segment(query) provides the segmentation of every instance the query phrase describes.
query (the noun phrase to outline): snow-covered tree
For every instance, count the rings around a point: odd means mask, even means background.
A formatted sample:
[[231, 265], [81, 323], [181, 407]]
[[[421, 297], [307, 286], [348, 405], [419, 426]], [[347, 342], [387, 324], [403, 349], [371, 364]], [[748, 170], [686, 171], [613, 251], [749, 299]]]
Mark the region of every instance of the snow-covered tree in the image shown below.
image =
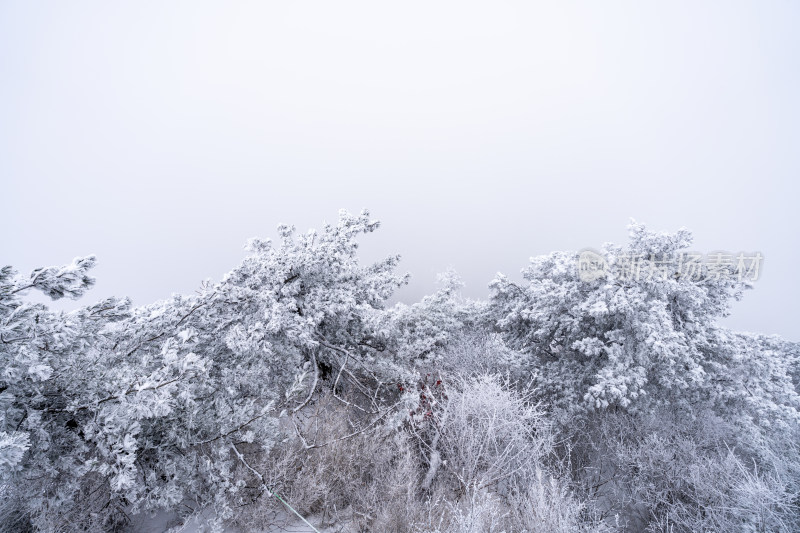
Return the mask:
[[368, 266], [358, 265], [356, 238], [377, 228], [366, 212], [355, 216], [343, 211], [337, 224], [296, 237], [293, 227], [280, 226], [280, 244], [255, 240], [250, 243], [251, 254], [218, 284], [206, 284], [199, 293], [133, 309], [127, 300], [110, 299], [70, 313], [54, 312], [21, 299], [27, 289], [37, 289], [54, 298], [81, 296], [94, 282], [86, 273], [94, 263], [94, 258], [78, 259], [71, 267], [39, 269], [25, 280], [8, 267], [0, 271], [0, 332], [3, 373], [0, 377], [0, 458], [5, 494], [19, 502], [22, 512], [41, 530], [108, 528], [132, 511], [183, 506], [189, 511], [213, 505], [221, 518], [227, 518], [244, 482], [235, 472], [246, 464], [247, 450], [270, 449], [278, 435], [276, 427], [279, 415], [294, 412], [312, 397], [321, 371], [335, 369], [369, 400], [376, 398], [361, 381], [365, 375], [381, 381], [362, 358], [380, 354], [368, 341], [375, 336], [369, 326], [387, 298], [407, 278], [393, 274], [396, 257]]
[[[717, 324], [717, 319], [726, 315], [732, 300], [739, 299], [747, 285], [730, 271], [715, 276], [704, 270], [700, 275], [688, 275], [680, 263], [692, 237], [686, 229], [673, 234], [648, 232], [643, 225], [633, 224], [631, 228], [631, 241], [626, 249], [608, 243], [601, 253], [607, 266], [604, 277], [585, 281], [578, 273], [578, 254], [559, 252], [531, 259], [531, 265], [522, 271], [527, 284], [519, 285], [501, 275], [491, 283], [492, 317], [509, 344], [528, 355], [530, 366], [536, 366], [541, 394], [567, 412], [572, 412], [616, 407], [633, 411], [665, 402], [688, 406], [704, 401], [729, 406], [735, 397], [750, 405], [764, 423], [774, 418], [796, 422], [800, 403], [787, 375], [788, 366], [779, 353], [765, 341], [731, 333]], [[631, 276], [630, 265], [620, 263], [638, 260], [638, 276]]]
[[412, 366], [417, 363], [431, 358], [460, 334], [476, 313], [477, 303], [463, 300], [459, 292], [464, 283], [455, 271], [449, 270], [438, 275], [439, 289], [431, 295], [423, 297], [421, 301], [410, 305], [400, 302], [389, 308], [386, 313], [375, 316], [378, 321], [375, 325], [382, 335], [382, 341], [405, 363]]
[[[686, 472], [689, 463], [706, 464], [713, 470], [729, 450], [734, 452], [739, 465], [749, 465], [738, 474], [741, 482], [760, 478], [760, 487], [773, 487], [771, 516], [789, 530], [796, 521], [785, 513], [794, 507], [785, 504], [800, 485], [800, 456], [796, 444], [800, 431], [800, 396], [792, 377], [798, 366], [792, 345], [778, 338], [731, 332], [717, 322], [749, 285], [736, 273], [736, 265], [693, 265], [690, 270], [685, 262], [692, 236], [684, 229], [672, 234], [649, 232], [643, 225], [633, 224], [627, 248], [608, 244], [593, 259], [594, 272], [581, 272], [581, 254], [559, 252], [531, 259], [531, 265], [522, 271], [526, 284], [518, 284], [501, 275], [493, 281], [489, 316], [508, 344], [521, 353], [522, 364], [531, 369], [539, 398], [548, 405], [562, 433], [579, 484], [593, 497], [602, 497], [604, 512], [638, 512], [642, 527], [659, 523], [676, 511], [667, 503], [655, 505], [653, 499], [624, 501], [627, 486], [635, 482], [645, 487], [659, 487], [659, 494], [681, 499], [681, 513], [696, 512], [699, 517], [710, 503], [699, 493], [686, 489], [683, 475], [670, 476], [648, 468], [648, 444], [659, 438], [669, 443], [674, 471]], [[733, 523], [738, 519], [729, 512], [734, 505], [755, 505], [766, 496], [737, 496], [739, 502], [719, 500], [713, 511]], [[703, 455], [681, 457], [680, 449], [701, 451]], [[658, 431], [659, 420], [680, 420]]]

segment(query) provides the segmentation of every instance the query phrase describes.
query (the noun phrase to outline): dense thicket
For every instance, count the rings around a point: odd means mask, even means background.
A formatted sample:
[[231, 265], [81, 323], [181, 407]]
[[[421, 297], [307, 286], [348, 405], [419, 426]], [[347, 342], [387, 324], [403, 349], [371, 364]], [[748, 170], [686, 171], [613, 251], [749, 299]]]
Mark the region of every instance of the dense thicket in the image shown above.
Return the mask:
[[339, 523], [360, 531], [434, 532], [643, 531], [793, 531], [800, 528], [800, 411], [798, 346], [777, 337], [731, 332], [717, 323], [747, 286], [732, 275], [681, 277], [676, 257], [692, 242], [688, 231], [660, 235], [634, 224], [627, 248], [609, 245], [600, 252], [609, 266], [623, 256], [660, 257], [659, 275], [635, 278], [614, 273], [587, 282], [578, 275], [576, 253], [556, 253], [531, 260], [521, 285], [501, 275], [491, 283], [488, 301], [462, 300], [456, 274], [444, 274], [440, 290], [412, 305], [386, 303], [407, 278], [396, 274], [397, 256], [365, 267], [357, 262], [357, 237], [378, 227], [366, 214], [341, 213], [337, 224], [299, 235], [290, 226], [279, 227], [280, 242], [251, 241], [250, 255], [218, 284], [206, 283], [197, 293], [134, 309], [128, 300], [113, 298], [66, 313], [24, 299], [34, 289], [54, 299], [81, 297], [92, 285], [93, 257], [76, 259], [70, 266], [38, 269], [25, 278], [7, 266], [0, 271], [0, 528], [10, 531], [104, 531], [129, 527], [133, 516], [164, 509], [182, 520], [202, 512], [212, 529], [235, 523], [247, 529], [264, 528], [284, 511], [278, 496], [318, 523]]

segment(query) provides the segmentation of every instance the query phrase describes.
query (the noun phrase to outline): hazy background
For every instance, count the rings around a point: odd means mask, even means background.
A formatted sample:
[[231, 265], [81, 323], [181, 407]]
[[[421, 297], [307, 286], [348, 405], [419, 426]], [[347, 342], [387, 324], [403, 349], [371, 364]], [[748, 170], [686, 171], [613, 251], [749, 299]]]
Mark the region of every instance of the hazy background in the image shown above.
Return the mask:
[[96, 253], [100, 262], [92, 298], [129, 294], [137, 305], [195, 289], [203, 278], [218, 279], [241, 260], [247, 237], [271, 237], [278, 222], [294, 223], [301, 230], [335, 220], [340, 206], [356, 211], [368, 206], [384, 226], [361, 246], [366, 259], [399, 252], [414, 279], [399, 297], [410, 302], [433, 290], [435, 273], [452, 266], [465, 277], [467, 296], [486, 297], [486, 286], [498, 270], [516, 277], [531, 255], [625, 241], [630, 216], [660, 230], [693, 229], [696, 251], [759, 251], [766, 257], [761, 279], [727, 322], [733, 327], [799, 338], [798, 171], [800, 167], [800, 4], [793, 2], [567, 2], [143, 2], [0, 2], [0, 262], [24, 270], [69, 262], [74, 256]]

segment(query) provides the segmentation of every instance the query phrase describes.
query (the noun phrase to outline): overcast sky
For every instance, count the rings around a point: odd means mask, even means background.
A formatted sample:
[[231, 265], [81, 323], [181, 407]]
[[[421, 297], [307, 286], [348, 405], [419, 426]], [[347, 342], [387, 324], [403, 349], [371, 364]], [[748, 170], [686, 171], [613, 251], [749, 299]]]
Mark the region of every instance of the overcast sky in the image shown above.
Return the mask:
[[738, 329], [781, 334], [798, 341], [800, 189], [800, 4], [788, 1], [718, 2], [397, 2], [37, 2], [0, 0], [0, 176], [2, 191], [0, 264], [12, 264], [22, 270], [68, 262], [77, 255], [98, 254], [97, 284], [88, 299], [129, 294], [137, 305], [196, 289], [203, 278], [218, 279], [241, 260], [246, 238], [274, 236], [277, 223], [292, 223], [304, 230], [336, 219], [338, 208], [369, 209], [384, 226], [361, 245], [366, 260], [397, 252], [414, 280], [399, 296], [410, 302], [433, 290], [435, 274], [452, 266], [464, 276], [467, 296], [486, 297], [488, 283], [499, 270], [516, 278], [530, 256], [625, 241], [630, 217], [659, 230], [693, 229], [697, 251], [760, 251], [765, 258], [761, 279], [726, 323]]

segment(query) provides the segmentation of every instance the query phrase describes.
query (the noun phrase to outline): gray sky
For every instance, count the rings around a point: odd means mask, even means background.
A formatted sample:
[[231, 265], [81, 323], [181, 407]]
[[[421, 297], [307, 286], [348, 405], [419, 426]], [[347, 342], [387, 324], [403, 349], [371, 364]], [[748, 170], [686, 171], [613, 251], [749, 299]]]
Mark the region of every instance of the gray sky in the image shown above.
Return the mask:
[[531, 255], [625, 241], [630, 216], [658, 230], [693, 229], [697, 251], [759, 251], [766, 257], [761, 279], [727, 322], [735, 328], [799, 338], [798, 171], [800, 167], [800, 5], [794, 2], [462, 2], [37, 2], [0, 0], [0, 176], [2, 191], [0, 263], [24, 269], [69, 262], [75, 255], [98, 254], [97, 285], [89, 298], [129, 294], [137, 305], [196, 288], [204, 277], [218, 279], [240, 261], [247, 237], [273, 237], [276, 224], [286, 221], [304, 229], [335, 220], [340, 206], [356, 211], [366, 206], [384, 226], [362, 244], [365, 259], [399, 252], [414, 279], [400, 297], [411, 302], [432, 290], [435, 273], [452, 266], [464, 276], [468, 296], [482, 297], [497, 270], [516, 277]]

